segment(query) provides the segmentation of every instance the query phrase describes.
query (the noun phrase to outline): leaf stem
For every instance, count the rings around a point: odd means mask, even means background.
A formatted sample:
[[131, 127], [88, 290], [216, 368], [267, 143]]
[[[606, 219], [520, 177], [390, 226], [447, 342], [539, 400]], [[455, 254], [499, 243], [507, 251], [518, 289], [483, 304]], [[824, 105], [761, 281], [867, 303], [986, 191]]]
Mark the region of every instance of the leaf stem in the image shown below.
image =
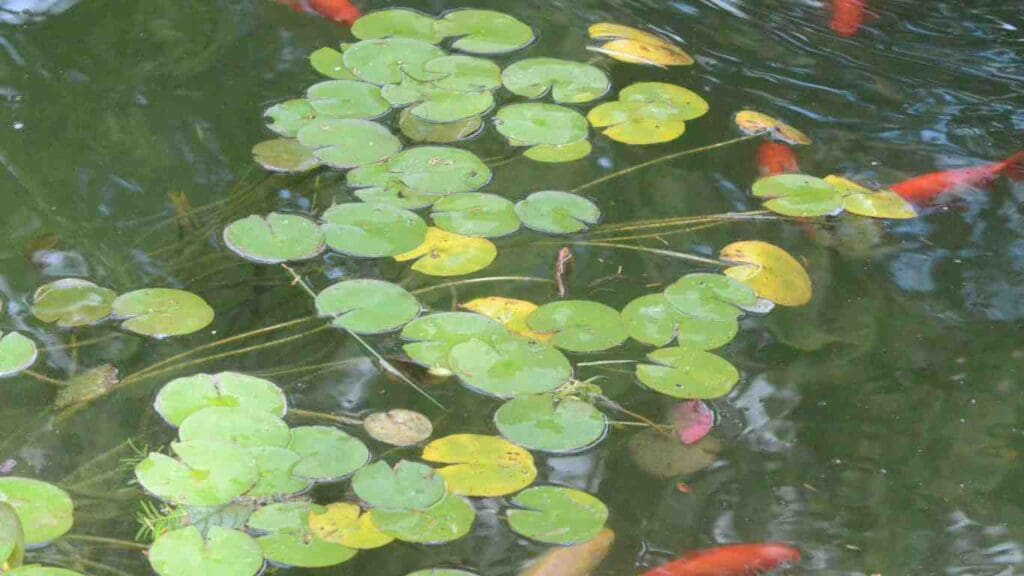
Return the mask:
[[147, 546], [134, 542], [112, 538], [89, 535], [69, 533], [63, 536], [64, 540], [108, 545], [123, 548], [137, 550], [148, 550]]
[[60, 381], [46, 376], [29, 369], [25, 369], [22, 373], [38, 381], [57, 386], [62, 387], [64, 386], [64, 383]]
[[638, 362], [637, 360], [605, 360], [603, 361], [597, 361], [577, 363], [576, 366], [579, 367], [598, 366], [602, 365], [625, 364], [634, 364]]
[[320, 420], [324, 420], [347, 425], [362, 426], [364, 420], [331, 414], [293, 408], [289, 408], [288, 415], [309, 419]]
[[569, 244], [595, 246], [637, 251], [655, 254], [693, 262], [703, 264], [721, 267], [733, 266], [733, 263], [692, 254], [685, 253], [674, 251], [633, 245], [608, 242], [572, 241]]

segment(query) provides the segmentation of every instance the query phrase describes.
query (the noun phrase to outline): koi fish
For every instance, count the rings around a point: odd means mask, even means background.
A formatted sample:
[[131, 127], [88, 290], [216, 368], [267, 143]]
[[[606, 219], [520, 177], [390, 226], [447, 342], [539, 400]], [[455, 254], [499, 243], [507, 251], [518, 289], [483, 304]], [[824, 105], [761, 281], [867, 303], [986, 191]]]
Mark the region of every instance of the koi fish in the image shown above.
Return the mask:
[[362, 15], [360, 10], [348, 0], [276, 0], [277, 2], [285, 5], [296, 11], [317, 14], [329, 20], [351, 26]]
[[646, 572], [641, 576], [747, 576], [764, 573], [775, 569], [786, 563], [797, 563], [800, 559], [799, 551], [784, 544], [772, 543], [730, 545], [694, 551], [679, 559]]
[[852, 37], [857, 34], [864, 20], [865, 3], [864, 0], [834, 0], [832, 5], [833, 11], [829, 27], [838, 35], [844, 37]]
[[791, 147], [782, 143], [765, 140], [760, 145], [757, 152], [756, 161], [761, 176], [772, 176], [787, 173], [798, 173], [800, 170], [794, 153]]
[[917, 204], [928, 204], [943, 194], [988, 185], [1000, 176], [1005, 175], [1016, 181], [1024, 180], [1024, 152], [1020, 152], [1003, 161], [979, 166], [940, 172], [934, 172], [913, 178], [889, 187], [889, 189], [908, 201]]
[[555, 548], [547, 552], [531, 563], [518, 576], [590, 576], [608, 554], [615, 537], [614, 531], [605, 527], [592, 540], [566, 548]]

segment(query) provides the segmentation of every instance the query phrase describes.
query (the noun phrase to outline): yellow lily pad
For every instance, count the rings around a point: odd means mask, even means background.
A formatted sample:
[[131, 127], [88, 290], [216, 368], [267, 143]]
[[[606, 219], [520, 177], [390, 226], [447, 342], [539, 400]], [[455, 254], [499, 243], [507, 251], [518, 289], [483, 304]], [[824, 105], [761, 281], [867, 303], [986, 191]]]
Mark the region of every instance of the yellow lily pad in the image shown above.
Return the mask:
[[530, 330], [526, 323], [526, 318], [539, 307], [532, 302], [504, 297], [482, 297], [463, 304], [462, 308], [487, 316], [500, 323], [509, 331], [528, 338], [541, 341], [548, 341], [553, 336], [550, 334], [543, 334]]
[[811, 139], [799, 130], [775, 118], [759, 112], [748, 110], [744, 110], [736, 114], [734, 120], [736, 124], [743, 133], [749, 135], [768, 133], [774, 138], [795, 145], [808, 145], [812, 143]]
[[917, 212], [913, 206], [897, 194], [889, 190], [873, 191], [845, 178], [830, 174], [823, 179], [830, 184], [843, 195], [844, 209], [851, 213], [868, 217], [886, 219], [911, 219], [917, 217]]
[[699, 94], [677, 85], [657, 82], [640, 82], [621, 90], [618, 101], [607, 102], [595, 107], [588, 113], [587, 118], [595, 128], [605, 128], [603, 133], [614, 140], [632, 145], [653, 144], [671, 141], [682, 135], [685, 130], [685, 122], [702, 116], [708, 112], [710, 106]]
[[726, 269], [724, 274], [746, 284], [756, 292], [759, 297], [769, 300], [779, 305], [793, 307], [805, 305], [812, 299], [812, 286], [810, 278], [801, 264], [786, 251], [772, 244], [760, 241], [742, 241], [730, 244], [721, 250], [720, 255], [722, 259], [744, 264]]
[[597, 47], [590, 47], [589, 49], [606, 55], [621, 62], [652, 65], [661, 67], [693, 65], [694, 61], [690, 55], [667, 40], [655, 34], [627, 26], [609, 23], [599, 23], [591, 26], [587, 31], [592, 39], [606, 39], [611, 40]]
[[532, 484], [536, 478], [537, 472], [532, 455], [526, 450], [500, 437], [470, 434], [456, 434], [433, 441], [424, 448], [422, 459], [429, 462], [450, 464], [437, 472], [446, 482], [450, 493], [474, 497], [499, 497], [517, 492]]
[[448, 232], [435, 227], [428, 227], [424, 241], [420, 246], [406, 253], [397, 255], [393, 258], [399, 262], [416, 260], [412, 267], [413, 270], [432, 276], [455, 276], [469, 274], [484, 269], [493, 262], [497, 255], [497, 248], [492, 242], [484, 238], [469, 237]]
[[370, 549], [382, 547], [392, 542], [394, 538], [380, 531], [371, 521], [369, 514], [362, 514], [360, 507], [354, 504], [341, 502], [329, 504], [320, 511], [314, 509], [309, 512], [308, 524], [312, 534], [321, 540], [337, 544], [354, 549]]

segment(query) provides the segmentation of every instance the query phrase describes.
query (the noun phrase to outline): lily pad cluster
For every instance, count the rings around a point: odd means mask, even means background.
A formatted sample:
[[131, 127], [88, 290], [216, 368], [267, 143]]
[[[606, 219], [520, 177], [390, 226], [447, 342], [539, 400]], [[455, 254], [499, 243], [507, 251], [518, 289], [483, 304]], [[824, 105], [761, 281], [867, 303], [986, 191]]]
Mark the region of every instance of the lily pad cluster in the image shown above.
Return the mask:
[[36, 565], [23, 565], [26, 548], [41, 547], [61, 537], [72, 528], [74, 504], [68, 494], [56, 486], [34, 479], [18, 477], [0, 477], [0, 572], [8, 576], [83, 576], [73, 571]]
[[588, 119], [595, 128], [603, 128], [606, 136], [622, 143], [640, 145], [662, 143], [677, 139], [685, 132], [686, 122], [700, 117], [708, 112], [710, 106], [702, 97], [690, 90], [676, 85], [658, 82], [640, 82], [621, 90], [618, 101], [601, 104], [588, 112]]
[[916, 210], [905, 200], [890, 190], [872, 191], [844, 178], [832, 175], [823, 179], [801, 174], [783, 174], [760, 179], [752, 186], [752, 194], [756, 197], [769, 199], [764, 203], [765, 208], [782, 215], [798, 217], [834, 216], [844, 211], [867, 217], [889, 219], [907, 219], [916, 217]]

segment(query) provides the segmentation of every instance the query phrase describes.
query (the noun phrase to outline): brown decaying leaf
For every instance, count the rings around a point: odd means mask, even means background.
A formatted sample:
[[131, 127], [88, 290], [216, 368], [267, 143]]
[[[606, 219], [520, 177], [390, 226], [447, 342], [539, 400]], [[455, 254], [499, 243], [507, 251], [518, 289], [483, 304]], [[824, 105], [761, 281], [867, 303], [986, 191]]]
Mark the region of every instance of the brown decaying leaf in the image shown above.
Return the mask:
[[363, 424], [370, 436], [379, 441], [396, 446], [407, 446], [419, 443], [429, 438], [434, 430], [430, 420], [420, 413], [403, 409], [395, 409], [387, 412], [378, 412], [366, 417]]

